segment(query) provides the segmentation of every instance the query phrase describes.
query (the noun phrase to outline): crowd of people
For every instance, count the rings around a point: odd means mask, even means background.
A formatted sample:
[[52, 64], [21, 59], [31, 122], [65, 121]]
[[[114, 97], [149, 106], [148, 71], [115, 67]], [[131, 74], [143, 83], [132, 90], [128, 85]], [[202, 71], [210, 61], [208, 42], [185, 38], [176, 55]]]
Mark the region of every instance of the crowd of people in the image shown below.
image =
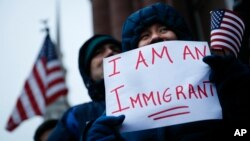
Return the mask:
[[120, 133], [119, 128], [121, 127], [126, 116], [125, 115], [113, 116], [107, 116], [105, 112], [105, 93], [103, 69], [103, 58], [142, 47], [159, 42], [176, 40], [187, 41], [194, 41], [191, 33], [183, 18], [176, 9], [164, 3], [156, 3], [138, 10], [131, 14], [126, 20], [122, 28], [122, 42], [109, 35], [95, 35], [85, 42], [79, 50], [79, 70], [88, 93], [93, 101], [72, 107], [65, 112], [62, 118], [58, 121], [56, 126], [51, 133], [48, 139], [50, 141], [80, 141], [78, 140], [94, 141], [98, 140], [105, 141], [125, 140], [130, 141], [145, 141], [150, 140], [159, 141], [189, 141], [226, 139], [233, 136], [233, 131], [238, 128], [247, 128], [246, 123], [250, 119], [248, 96], [250, 92], [250, 70], [249, 65], [243, 63], [233, 55], [230, 54], [225, 56], [214, 54], [204, 57], [203, 62], [207, 64], [211, 70], [209, 78], [211, 83], [215, 85], [217, 91], [218, 97], [222, 111], [222, 119], [197, 121], [157, 128], [130, 132]]

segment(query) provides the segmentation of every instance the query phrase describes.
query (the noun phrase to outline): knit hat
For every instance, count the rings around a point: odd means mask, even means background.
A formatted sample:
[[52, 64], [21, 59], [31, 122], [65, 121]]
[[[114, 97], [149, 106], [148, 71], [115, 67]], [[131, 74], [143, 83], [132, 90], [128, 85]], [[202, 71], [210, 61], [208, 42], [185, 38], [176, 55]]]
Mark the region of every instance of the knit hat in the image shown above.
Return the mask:
[[[114, 44], [118, 47], [121, 48], [121, 43], [117, 40], [112, 37], [113, 36], [101, 34], [96, 34], [98, 35], [95, 35], [86, 41], [81, 47], [79, 51], [78, 66], [82, 77], [86, 87], [92, 100], [97, 99], [99, 99], [99, 93], [103, 93], [104, 89], [104, 83], [102, 79], [100, 82], [95, 82], [91, 79], [90, 74], [90, 62], [93, 56], [93, 55], [98, 48], [102, 47], [103, 44], [110, 43]], [[104, 97], [102, 96], [101, 96], [102, 98]]]
[[41, 136], [47, 131], [51, 130], [56, 127], [58, 120], [56, 119], [51, 119], [49, 120], [44, 121], [40, 126], [39, 124], [39, 126], [36, 130], [34, 136], [34, 141], [40, 141]]
[[120, 42], [115, 39], [112, 37], [108, 35], [104, 35], [98, 34], [99, 35], [95, 35], [86, 41], [82, 46], [79, 52], [79, 69], [83, 71], [88, 74], [89, 72], [89, 65], [95, 51], [97, 49], [102, 45], [106, 43], [112, 43], [118, 46], [119, 47], [121, 46]]
[[126, 51], [137, 48], [138, 43], [139, 41], [139, 37], [143, 30], [147, 27], [155, 23], [159, 23], [165, 25], [176, 33], [178, 40], [189, 40], [193, 39], [186, 24], [184, 20], [176, 10], [172, 7], [166, 4], [159, 2], [141, 9], [130, 15], [126, 20], [122, 30], [122, 51]]

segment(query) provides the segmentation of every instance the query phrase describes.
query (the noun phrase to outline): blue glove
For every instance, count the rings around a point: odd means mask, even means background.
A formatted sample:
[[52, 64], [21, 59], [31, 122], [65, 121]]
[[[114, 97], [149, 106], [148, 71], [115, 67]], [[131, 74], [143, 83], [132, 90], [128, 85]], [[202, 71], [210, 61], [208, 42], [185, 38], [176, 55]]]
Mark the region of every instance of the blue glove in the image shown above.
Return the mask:
[[112, 141], [123, 140], [121, 136], [118, 131], [119, 128], [123, 122], [125, 118], [125, 115], [121, 115], [117, 117], [115, 116], [102, 116], [97, 119], [92, 125], [89, 130], [87, 134], [87, 141]]

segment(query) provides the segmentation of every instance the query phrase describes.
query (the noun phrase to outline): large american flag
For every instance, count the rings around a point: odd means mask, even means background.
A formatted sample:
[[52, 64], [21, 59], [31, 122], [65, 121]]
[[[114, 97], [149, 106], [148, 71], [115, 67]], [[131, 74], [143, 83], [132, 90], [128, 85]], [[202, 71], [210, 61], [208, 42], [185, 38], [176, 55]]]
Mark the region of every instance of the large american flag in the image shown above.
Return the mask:
[[55, 47], [50, 38], [49, 34], [47, 34], [44, 43], [37, 59], [36, 60], [32, 70], [29, 76], [25, 82], [24, 87], [19, 98], [17, 100], [16, 105], [9, 119], [7, 124], [6, 129], [10, 131], [14, 130], [20, 124], [25, 120], [30, 118], [36, 115], [43, 115], [45, 112], [48, 105], [52, 103], [56, 100], [61, 96], [67, 95], [68, 90], [66, 86], [65, 79], [64, 71], [61, 62], [58, 58]]
[[241, 18], [236, 14], [233, 11], [221, 9], [219, 9], [211, 12], [211, 35], [210, 37], [211, 49], [221, 49], [226, 48], [230, 50], [234, 53], [235, 56], [237, 56], [239, 52], [243, 36], [244, 30], [245, 30], [245, 26]]

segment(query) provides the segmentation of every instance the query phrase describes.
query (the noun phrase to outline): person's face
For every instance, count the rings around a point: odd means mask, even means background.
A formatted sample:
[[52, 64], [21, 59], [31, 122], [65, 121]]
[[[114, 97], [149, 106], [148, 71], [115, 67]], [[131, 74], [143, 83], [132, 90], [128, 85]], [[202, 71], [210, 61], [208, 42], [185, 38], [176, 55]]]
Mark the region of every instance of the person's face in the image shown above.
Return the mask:
[[165, 26], [161, 24], [157, 23], [155, 24], [153, 24], [145, 29], [141, 34], [139, 40], [138, 44], [138, 48], [143, 47], [143, 46], [159, 42], [163, 41], [172, 40], [177, 40], [177, 36], [173, 31], [169, 29]]
[[103, 60], [106, 56], [107, 57], [120, 53], [121, 51], [116, 45], [109, 43], [107, 44], [102, 45], [102, 47], [98, 47], [100, 48], [96, 50], [90, 63], [90, 75], [93, 80], [96, 81], [103, 79], [104, 75], [103, 77]]

